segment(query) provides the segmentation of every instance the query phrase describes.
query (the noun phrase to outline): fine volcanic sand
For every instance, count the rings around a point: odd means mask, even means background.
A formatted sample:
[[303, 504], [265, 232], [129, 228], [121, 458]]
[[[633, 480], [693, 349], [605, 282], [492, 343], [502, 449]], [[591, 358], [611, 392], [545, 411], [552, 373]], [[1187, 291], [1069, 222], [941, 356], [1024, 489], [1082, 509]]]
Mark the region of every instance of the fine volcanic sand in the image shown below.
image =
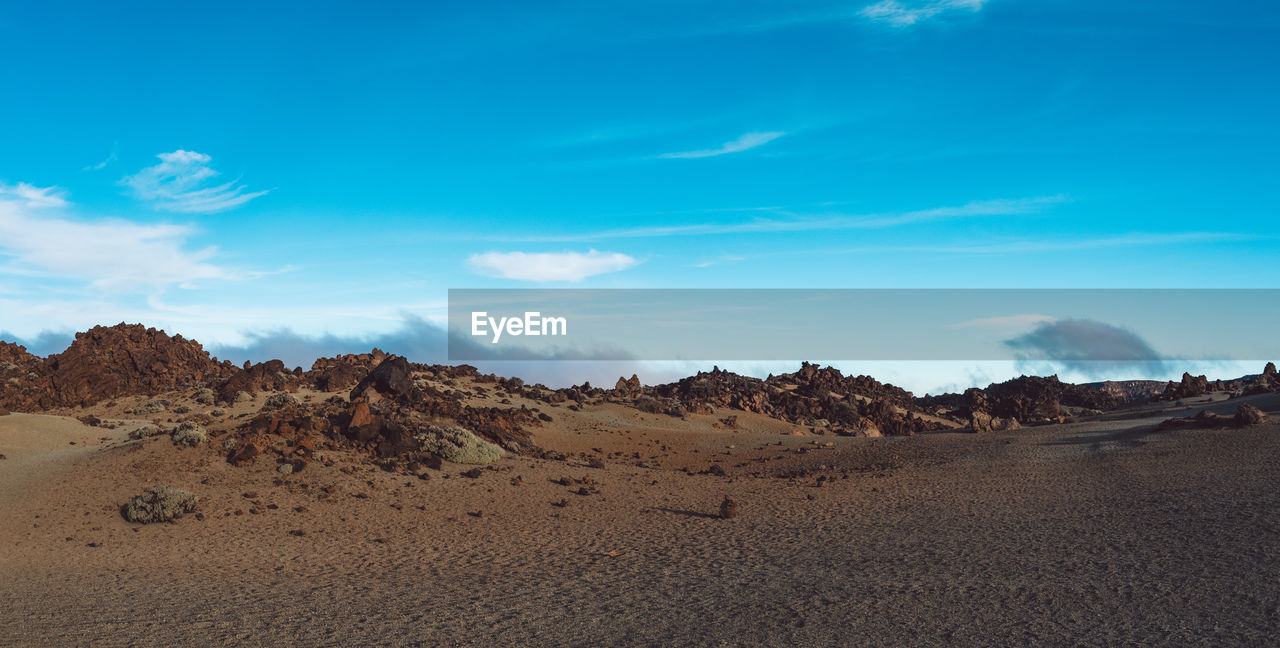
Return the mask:
[[[723, 412], [686, 421], [603, 405], [555, 412], [556, 424], [535, 431], [539, 446], [604, 459], [604, 466], [506, 457], [472, 480], [449, 464], [425, 480], [376, 470], [358, 457], [334, 451], [296, 475], [281, 475], [267, 458], [242, 469], [226, 464], [215, 447], [177, 448], [165, 437], [127, 442], [127, 432], [145, 421], [127, 421], [115, 430], [88, 427], [69, 417], [13, 414], [0, 419], [0, 625], [0, 646], [320, 645], [801, 646], [886, 645], [1267, 645], [1276, 642], [1280, 606], [1280, 428], [1274, 423], [1244, 429], [1155, 431], [1160, 419], [1195, 412], [1147, 407], [1076, 423], [980, 435], [953, 433], [878, 439], [791, 435], [794, 427], [739, 412], [739, 430], [711, 427]], [[118, 513], [128, 498], [157, 483], [182, 488], [200, 496], [199, 513], [172, 524], [130, 525]], [[726, 521], [714, 516], [724, 494], [739, 501], [741, 517]], [[1275, 416], [1280, 398], [1246, 398]], [[1211, 405], [1222, 414], [1235, 412], [1236, 400]], [[717, 463], [727, 475], [698, 474]]]

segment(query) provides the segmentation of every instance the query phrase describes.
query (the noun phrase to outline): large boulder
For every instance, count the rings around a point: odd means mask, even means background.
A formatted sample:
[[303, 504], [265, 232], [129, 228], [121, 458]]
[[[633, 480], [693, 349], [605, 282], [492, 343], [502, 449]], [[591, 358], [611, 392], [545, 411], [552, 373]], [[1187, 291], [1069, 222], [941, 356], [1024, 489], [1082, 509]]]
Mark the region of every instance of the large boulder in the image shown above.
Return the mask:
[[341, 355], [331, 358], [319, 358], [313, 364], [311, 370], [304, 374], [304, 378], [312, 383], [316, 389], [326, 392], [335, 392], [347, 389], [356, 384], [387, 358], [387, 354], [376, 347], [370, 353]]
[[981, 411], [973, 411], [970, 416], [969, 428], [976, 433], [993, 431], [993, 417], [988, 413]]
[[405, 358], [398, 356], [389, 356], [371, 372], [361, 380], [351, 392], [350, 397], [353, 401], [372, 390], [383, 396], [408, 402], [414, 402], [415, 389], [409, 364]]
[[1261, 424], [1266, 422], [1267, 418], [1263, 412], [1256, 407], [1247, 403], [1242, 403], [1238, 408], [1234, 421], [1236, 425], [1242, 427]]
[[615, 391], [621, 396], [628, 397], [640, 395], [642, 387], [637, 375], [633, 374], [630, 379], [619, 378], [615, 386]]
[[288, 389], [299, 382], [298, 374], [288, 370], [282, 361], [277, 359], [250, 365], [247, 361], [243, 368], [235, 372], [219, 384], [216, 391], [218, 400], [228, 404], [234, 404], [241, 398], [240, 394], [248, 395], [258, 391], [280, 392]]
[[870, 419], [863, 418], [856, 422], [850, 429], [853, 436], [873, 438], [884, 436], [878, 426]]

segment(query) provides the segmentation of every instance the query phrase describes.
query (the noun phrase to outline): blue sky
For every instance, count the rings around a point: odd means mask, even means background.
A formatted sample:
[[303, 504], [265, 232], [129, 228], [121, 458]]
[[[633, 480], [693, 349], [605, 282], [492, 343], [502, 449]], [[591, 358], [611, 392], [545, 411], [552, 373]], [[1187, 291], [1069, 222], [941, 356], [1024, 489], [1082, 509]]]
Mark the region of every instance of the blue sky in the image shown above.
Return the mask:
[[448, 287], [1276, 287], [1280, 282], [1276, 220], [1280, 99], [1280, 10], [1267, 3], [936, 0], [725, 2], [647, 0], [603, 3], [275, 3], [238, 5], [6, 3], [0, 7], [0, 238], [0, 330], [24, 339], [124, 320], [145, 322], [216, 345], [244, 344], [269, 331], [364, 337], [400, 329], [408, 318], [442, 319]]

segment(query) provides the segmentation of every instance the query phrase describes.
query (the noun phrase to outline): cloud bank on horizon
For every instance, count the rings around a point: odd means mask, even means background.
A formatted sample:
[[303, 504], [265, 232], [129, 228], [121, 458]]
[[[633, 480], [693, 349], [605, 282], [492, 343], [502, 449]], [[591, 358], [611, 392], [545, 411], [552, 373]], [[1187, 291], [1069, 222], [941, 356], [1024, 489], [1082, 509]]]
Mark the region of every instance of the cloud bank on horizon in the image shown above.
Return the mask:
[[[980, 0], [764, 1], [726, 12], [718, 2], [682, 2], [680, 16], [630, 0], [589, 7], [422, 6], [360, 15], [256, 6], [254, 25], [188, 8], [131, 14], [90, 7], [71, 16], [40, 5], [10, 9], [0, 24], [0, 54], [29, 62], [0, 71], [6, 85], [24, 88], [24, 101], [0, 103], [0, 119], [12, 125], [0, 154], [0, 331], [47, 342], [96, 324], [135, 320], [222, 346], [248, 349], [267, 332], [286, 330], [305, 339], [366, 340], [400, 331], [409, 316], [439, 322], [448, 288], [524, 286], [613, 287], [1273, 287], [1280, 284], [1270, 185], [1278, 169], [1280, 89], [1262, 84], [1280, 47], [1263, 27], [1280, 19], [1280, 8], [1263, 8], [1246, 21], [1191, 3], [1167, 3], [1158, 12], [1126, 2], [1027, 3]], [[183, 51], [198, 42], [201, 57], [155, 57], [155, 51]], [[1005, 322], [1023, 333], [1044, 321]], [[332, 48], [334, 33], [351, 47]]]

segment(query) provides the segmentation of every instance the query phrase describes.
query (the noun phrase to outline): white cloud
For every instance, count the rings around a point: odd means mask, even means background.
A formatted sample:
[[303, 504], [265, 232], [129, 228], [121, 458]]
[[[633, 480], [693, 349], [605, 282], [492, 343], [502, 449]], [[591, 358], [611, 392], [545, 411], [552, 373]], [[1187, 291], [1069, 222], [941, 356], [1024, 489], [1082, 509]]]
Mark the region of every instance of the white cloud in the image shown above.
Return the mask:
[[130, 188], [135, 196], [162, 210], [189, 213], [210, 213], [222, 211], [238, 206], [266, 194], [269, 190], [250, 192], [236, 180], [206, 187], [207, 182], [220, 174], [209, 166], [212, 157], [197, 152], [181, 150], [159, 154], [160, 163], [143, 169], [136, 174], [122, 178], [121, 183]]
[[44, 208], [65, 206], [66, 202], [56, 188], [39, 188], [21, 183], [15, 188], [0, 187], [0, 274], [46, 277], [83, 281], [100, 290], [150, 290], [205, 279], [234, 278], [228, 271], [208, 261], [217, 251], [213, 247], [188, 252], [184, 247], [192, 232], [190, 227], [165, 224], [146, 225], [120, 220], [79, 221], [39, 212]]
[[634, 258], [622, 253], [600, 252], [593, 249], [587, 252], [539, 253], [512, 252], [508, 253], [492, 252], [471, 255], [467, 262], [476, 273], [488, 276], [525, 281], [579, 281], [592, 276], [624, 270], [632, 267], [639, 262]]
[[7, 185], [0, 182], [0, 204], [13, 203], [27, 207], [55, 207], [67, 205], [63, 191], [56, 187], [41, 188], [25, 183], [20, 182], [16, 185]]
[[658, 156], [664, 159], [690, 159], [711, 157], [740, 152], [752, 149], [768, 143], [785, 135], [785, 132], [749, 132], [732, 141], [725, 143], [720, 148], [682, 152], [669, 153]]
[[975, 12], [982, 10], [986, 0], [930, 0], [926, 2], [904, 2], [897, 0], [881, 0], [881, 1], [865, 7], [858, 13], [862, 16], [873, 21], [886, 23], [896, 27], [907, 27], [952, 10], [964, 10]]

